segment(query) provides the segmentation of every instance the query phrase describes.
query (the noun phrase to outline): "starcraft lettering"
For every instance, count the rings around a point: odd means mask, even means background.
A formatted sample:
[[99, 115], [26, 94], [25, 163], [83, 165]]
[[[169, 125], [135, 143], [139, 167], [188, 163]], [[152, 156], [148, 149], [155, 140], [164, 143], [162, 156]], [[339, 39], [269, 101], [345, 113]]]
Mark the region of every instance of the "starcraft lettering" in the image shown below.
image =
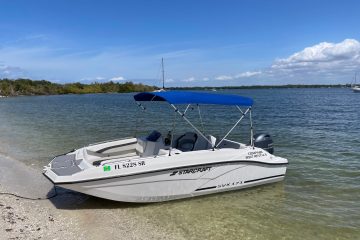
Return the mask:
[[211, 171], [209, 170], [213, 167], [199, 167], [201, 168], [196, 168], [183, 170], [175, 171], [170, 174], [170, 176], [179, 175], [190, 174], [194, 174], [200, 172]]

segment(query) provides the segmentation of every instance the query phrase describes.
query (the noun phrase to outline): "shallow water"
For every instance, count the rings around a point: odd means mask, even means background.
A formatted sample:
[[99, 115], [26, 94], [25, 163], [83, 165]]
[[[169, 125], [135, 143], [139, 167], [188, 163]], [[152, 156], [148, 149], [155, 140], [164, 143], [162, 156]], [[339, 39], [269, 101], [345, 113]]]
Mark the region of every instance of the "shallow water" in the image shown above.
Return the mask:
[[[240, 90], [226, 91], [254, 98], [255, 104], [253, 109], [255, 132], [269, 132], [275, 141], [275, 154], [289, 159], [288, 171], [284, 182], [240, 191], [172, 202], [144, 205], [130, 208], [133, 213], [147, 218], [161, 227], [184, 236], [188, 239], [277, 239], [281, 238], [312, 239], [355, 239], [360, 237], [360, 94], [356, 94], [347, 89], [269, 89], [265, 90]], [[147, 109], [144, 113], [135, 105], [131, 94], [100, 94], [98, 95], [79, 95], [24, 97], [0, 99], [0, 154], [9, 156], [39, 168], [48, 163], [52, 156], [95, 142], [110, 139], [144, 134], [155, 128], [165, 132], [173, 127], [174, 112], [164, 103], [147, 105]], [[204, 107], [200, 108], [204, 121], [203, 128], [205, 132], [220, 136], [238, 119], [240, 113], [233, 107]], [[248, 121], [244, 121], [229, 138], [245, 142], [249, 139]], [[116, 208], [119, 203], [92, 198], [91, 202], [95, 205], [100, 202]], [[188, 128], [177, 116], [175, 131], [180, 132]], [[200, 129], [202, 124], [195, 118], [198, 113], [196, 108], [188, 112]]]

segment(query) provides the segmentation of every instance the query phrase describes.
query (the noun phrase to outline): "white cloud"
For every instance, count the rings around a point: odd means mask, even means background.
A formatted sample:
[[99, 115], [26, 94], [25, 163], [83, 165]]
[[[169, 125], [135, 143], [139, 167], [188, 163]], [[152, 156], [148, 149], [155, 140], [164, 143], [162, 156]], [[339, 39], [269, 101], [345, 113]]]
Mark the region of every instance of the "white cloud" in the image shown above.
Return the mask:
[[0, 78], [8, 78], [12, 79], [17, 78], [26, 78], [26, 73], [24, 69], [17, 67], [14, 66], [0, 65]]
[[293, 71], [300, 70], [304, 71], [317, 70], [315, 71], [324, 70], [330, 70], [331, 72], [338, 71], [343, 71], [345, 67], [345, 69], [355, 69], [359, 67], [360, 61], [360, 42], [354, 39], [346, 39], [339, 43], [333, 43], [323, 42], [313, 46], [306, 48], [299, 52], [293, 54], [287, 58], [277, 59], [271, 67], [274, 70], [288, 70]]
[[205, 77], [201, 80], [205, 81], [209, 81], [210, 79], [207, 77]]
[[252, 77], [258, 75], [259, 75], [263, 72], [259, 71], [250, 72], [252, 71], [246, 71], [248, 72], [245, 72], [235, 75], [234, 79], [235, 77], [235, 79], [242, 78]]
[[322, 83], [337, 83], [341, 82], [345, 83], [350, 81], [354, 73], [355, 72], [360, 70], [360, 42], [355, 39], [346, 39], [338, 43], [324, 42], [305, 48], [298, 52], [296, 52], [285, 58], [275, 59], [273, 63], [267, 68], [257, 71], [248, 71], [234, 75], [221, 75], [215, 78], [217, 80], [228, 81], [232, 80], [232, 81], [256, 77], [256, 84], [276, 84], [299, 83], [305, 84]]
[[99, 76], [97, 77], [89, 77], [81, 78], [80, 81], [87, 82], [92, 82], [96, 81], [97, 82], [105, 80], [106, 78]]
[[190, 77], [185, 79], [181, 80], [184, 82], [192, 82], [196, 80], [194, 77]]
[[121, 76], [117, 76], [119, 77], [115, 77], [108, 79], [111, 81], [124, 81], [127, 79]]
[[165, 82], [170, 83], [170, 82], [174, 82], [175, 80], [171, 78], [167, 79], [165, 79]]
[[221, 75], [215, 78], [217, 80], [225, 81], [228, 80], [234, 80], [242, 78], [248, 78], [259, 75], [263, 72], [259, 71], [248, 71], [246, 72], [240, 73], [233, 76], [227, 75]]
[[233, 77], [231, 76], [226, 75], [222, 75], [215, 78], [217, 80], [233, 80]]

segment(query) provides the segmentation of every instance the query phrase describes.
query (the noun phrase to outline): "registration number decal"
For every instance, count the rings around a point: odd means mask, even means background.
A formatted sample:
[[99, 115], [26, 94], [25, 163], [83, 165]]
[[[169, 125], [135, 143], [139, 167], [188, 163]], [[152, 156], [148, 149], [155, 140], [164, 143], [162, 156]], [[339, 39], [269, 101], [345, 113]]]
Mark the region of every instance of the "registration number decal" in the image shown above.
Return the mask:
[[120, 164], [115, 164], [114, 167], [116, 169], [128, 168], [132, 168], [136, 167], [145, 166], [146, 164], [146, 162], [144, 161], [139, 161], [137, 162], [128, 162]]

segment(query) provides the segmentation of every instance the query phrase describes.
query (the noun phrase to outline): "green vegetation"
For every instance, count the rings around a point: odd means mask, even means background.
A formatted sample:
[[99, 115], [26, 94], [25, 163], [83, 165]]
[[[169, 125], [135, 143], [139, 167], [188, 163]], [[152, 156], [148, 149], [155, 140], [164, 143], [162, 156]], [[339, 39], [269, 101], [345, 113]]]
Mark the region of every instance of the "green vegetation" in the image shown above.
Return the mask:
[[[74, 94], [103, 93], [114, 93], [137, 92], [152, 91], [159, 88], [141, 84], [135, 84], [131, 82], [120, 83], [114, 82], [99, 83], [97, 82], [89, 84], [78, 83], [80, 82], [63, 84], [53, 83], [45, 80], [35, 81], [27, 79], [19, 79], [15, 80], [5, 79], [0, 80], [0, 96], [40, 95]], [[217, 89], [215, 90], [226, 89], [261, 89], [284, 88], [333, 88], [350, 87], [349, 83], [345, 85], [340, 84], [336, 85], [267, 85], [245, 86], [235, 86], [213, 87], [180, 87], [166, 88], [170, 90], [210, 90]]]
[[131, 82], [119, 83], [112, 82], [112, 81], [104, 83], [97, 83], [85, 84], [77, 82], [78, 83], [58, 84], [43, 80], [39, 81], [35, 81], [27, 79], [19, 79], [15, 80], [5, 79], [0, 80], [0, 95], [5, 96], [35, 95], [46, 95], [69, 94], [76, 94], [99, 93], [114, 93], [135, 92], [152, 91], [156, 88], [154, 87], [141, 84], [135, 84]]

